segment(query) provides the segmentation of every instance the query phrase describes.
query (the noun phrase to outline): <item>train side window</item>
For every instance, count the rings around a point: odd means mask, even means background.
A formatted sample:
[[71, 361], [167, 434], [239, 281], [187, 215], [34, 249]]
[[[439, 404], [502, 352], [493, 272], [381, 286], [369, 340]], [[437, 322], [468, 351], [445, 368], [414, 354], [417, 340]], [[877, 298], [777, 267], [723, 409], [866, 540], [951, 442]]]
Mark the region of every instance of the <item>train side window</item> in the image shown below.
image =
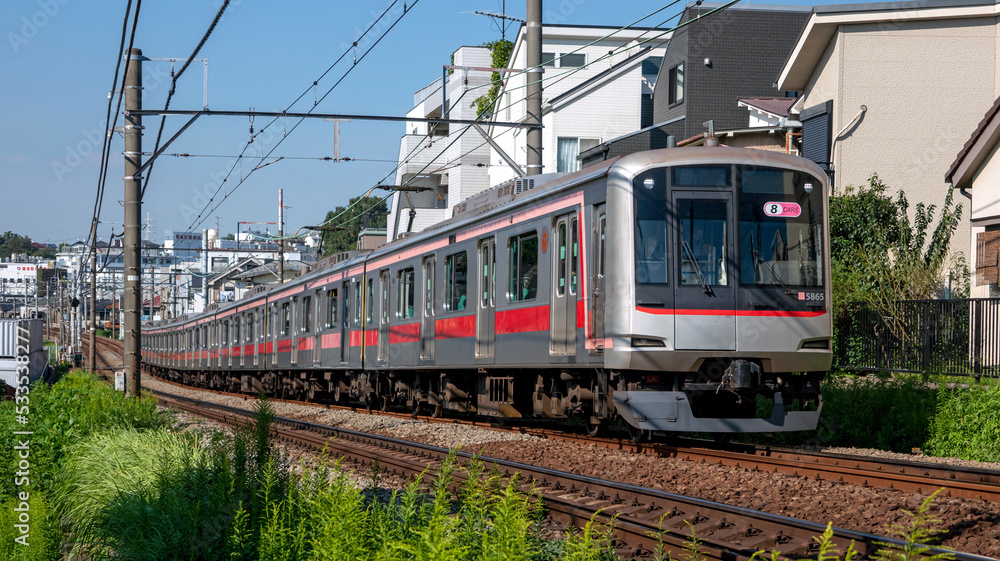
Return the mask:
[[450, 255], [445, 258], [445, 311], [460, 311], [466, 309], [467, 291], [467, 271], [468, 263], [466, 251], [456, 254]]
[[305, 296], [302, 300], [302, 313], [303, 319], [302, 332], [312, 332], [312, 300], [311, 296]]
[[327, 314], [326, 327], [331, 328], [335, 327], [337, 322], [338, 293], [336, 289], [331, 289], [327, 291]]
[[558, 280], [556, 287], [558, 296], [564, 295], [566, 288], [566, 278], [567, 274], [566, 267], [566, 261], [568, 257], [568, 244], [566, 222], [560, 221], [558, 225], [558, 243], [557, 252], [558, 264], [556, 272]]
[[571, 251], [570, 274], [570, 292], [574, 295], [578, 293], [578, 288], [579, 276], [578, 272], [580, 257], [580, 251], [578, 219], [574, 218], [571, 222], [570, 229], [571, 227]]
[[281, 305], [281, 335], [285, 335], [289, 334], [290, 330], [290, 307], [288, 302], [286, 302]]
[[366, 309], [366, 324], [371, 324], [373, 321], [373, 311], [374, 289], [374, 279], [370, 277], [367, 281], [367, 291], [366, 293], [367, 299], [365, 307]]
[[508, 240], [509, 266], [508, 277], [509, 283], [508, 300], [512, 302], [532, 300], [536, 297], [538, 282], [538, 235], [535, 231], [512, 237]]
[[399, 293], [397, 303], [397, 317], [401, 319], [413, 318], [414, 312], [415, 286], [414, 282], [415, 278], [414, 268], [410, 267], [400, 271], [397, 274], [397, 280]]
[[434, 258], [428, 258], [424, 264], [424, 282], [425, 286], [424, 303], [424, 316], [429, 317], [434, 315], [434, 265]]
[[362, 298], [362, 286], [361, 281], [356, 281], [355, 284], [354, 307], [355, 314], [354, 315], [354, 326], [360, 326], [361, 322]]

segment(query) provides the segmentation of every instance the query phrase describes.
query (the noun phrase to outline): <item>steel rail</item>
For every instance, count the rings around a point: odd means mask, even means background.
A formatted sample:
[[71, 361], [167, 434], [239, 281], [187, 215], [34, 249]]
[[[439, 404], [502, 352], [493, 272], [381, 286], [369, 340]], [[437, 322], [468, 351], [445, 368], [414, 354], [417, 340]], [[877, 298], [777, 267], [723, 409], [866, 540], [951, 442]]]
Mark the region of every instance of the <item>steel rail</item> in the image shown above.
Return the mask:
[[[622, 554], [635, 557], [648, 556], [656, 542], [654, 535], [661, 533], [665, 546], [680, 551], [687, 544], [691, 531], [695, 531], [706, 555], [712, 559], [748, 559], [759, 550], [778, 549], [783, 555], [806, 556], [816, 553], [816, 543], [812, 538], [826, 530], [824, 525], [672, 493], [485, 457], [479, 458], [508, 475], [520, 474], [524, 491], [537, 493], [554, 519], [579, 527], [594, 519], [614, 523], [617, 550]], [[408, 477], [437, 468], [452, 453], [464, 464], [475, 458], [472, 454], [309, 422], [278, 416], [274, 421], [280, 425], [278, 436], [285, 441], [341, 455], [361, 464], [376, 462], [386, 471]], [[253, 411], [160, 392], [152, 392], [172, 406], [228, 422], [253, 417]], [[839, 528], [834, 528], [834, 540], [843, 552], [852, 542], [862, 555], [871, 556], [885, 544], [904, 545], [888, 538]], [[975, 554], [954, 553], [955, 560], [976, 561], [989, 559]]]

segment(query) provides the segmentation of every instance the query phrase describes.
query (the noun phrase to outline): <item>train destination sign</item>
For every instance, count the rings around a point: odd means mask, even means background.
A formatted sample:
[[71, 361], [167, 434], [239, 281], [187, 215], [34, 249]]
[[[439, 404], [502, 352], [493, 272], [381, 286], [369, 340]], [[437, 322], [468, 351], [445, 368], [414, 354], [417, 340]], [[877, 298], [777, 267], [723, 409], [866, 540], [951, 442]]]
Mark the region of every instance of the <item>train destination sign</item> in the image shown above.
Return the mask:
[[778, 202], [766, 202], [763, 208], [764, 211], [767, 216], [795, 218], [801, 215], [801, 209], [800, 205], [796, 203]]

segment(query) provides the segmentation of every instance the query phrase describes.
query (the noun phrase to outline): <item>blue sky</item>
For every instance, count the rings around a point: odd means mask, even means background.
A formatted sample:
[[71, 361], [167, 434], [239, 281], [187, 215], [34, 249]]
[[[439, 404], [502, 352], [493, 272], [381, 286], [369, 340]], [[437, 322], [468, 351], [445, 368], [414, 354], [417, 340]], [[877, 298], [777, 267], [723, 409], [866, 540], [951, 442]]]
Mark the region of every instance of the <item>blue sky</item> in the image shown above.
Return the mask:
[[[126, 1], [21, 0], [0, 2], [0, 209], [0, 230], [30, 235], [34, 241], [69, 242], [86, 237], [97, 187], [102, 134]], [[309, 86], [391, 4], [391, 0], [345, 2], [319, 1], [269, 2], [234, 0], [198, 57], [209, 59], [208, 98], [210, 109], [281, 111]], [[491, 20], [472, 11], [500, 11], [500, 0], [420, 0], [315, 111], [326, 113], [402, 115], [412, 107], [412, 93], [441, 75], [441, 67], [457, 47], [499, 39], [499, 32]], [[223, 233], [234, 232], [237, 221], [276, 221], [278, 188], [283, 188], [289, 229], [319, 223], [327, 211], [368, 190], [394, 168], [403, 123], [356, 121], [341, 125], [341, 156], [376, 161], [334, 162], [291, 158], [258, 170], [198, 227], [220, 226]], [[150, 215], [157, 242], [166, 230], [182, 231], [192, 224], [249, 139], [250, 120], [237, 117], [200, 118], [166, 152], [227, 156], [223, 158], [161, 157], [156, 163], [143, 204], [143, 217]], [[222, 0], [146, 0], [142, 6], [134, 45], [149, 57], [187, 58], [213, 18]], [[622, 26], [664, 5], [667, 1], [545, 0], [543, 22]], [[273, 156], [315, 158], [333, 155], [333, 123], [309, 119], [288, 136]], [[114, 135], [99, 237], [122, 232], [122, 138]], [[145, 108], [162, 108], [169, 86], [170, 63], [145, 63], [143, 102]], [[202, 107], [203, 77], [201, 65], [192, 65], [180, 80], [170, 108], [195, 110]], [[295, 124], [278, 120], [246, 152], [259, 158]], [[358, 58], [403, 10], [400, 1], [357, 48]], [[319, 97], [351, 66], [353, 51], [317, 85]], [[146, 117], [143, 151], [152, 151], [160, 118]], [[227, 192], [259, 162], [242, 161], [218, 195]], [[184, 123], [184, 117], [170, 117], [163, 136], [165, 140]], [[524, 18], [524, 0], [507, 2], [507, 13]], [[681, 8], [682, 2], [642, 24], [653, 26]], [[306, 112], [313, 104], [311, 90], [292, 110]], [[253, 124], [256, 133], [269, 119], [257, 118]], [[809, 4], [795, 1], [766, 3]]]

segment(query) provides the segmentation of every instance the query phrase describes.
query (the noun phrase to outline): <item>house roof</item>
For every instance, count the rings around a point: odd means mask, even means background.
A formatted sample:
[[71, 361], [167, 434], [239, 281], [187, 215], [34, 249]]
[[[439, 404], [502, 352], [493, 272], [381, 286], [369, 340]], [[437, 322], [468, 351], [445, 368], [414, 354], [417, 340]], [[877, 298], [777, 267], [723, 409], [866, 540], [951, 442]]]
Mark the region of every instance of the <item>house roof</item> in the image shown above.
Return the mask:
[[994, 17], [1000, 14], [1000, 3], [996, 0], [910, 0], [899, 2], [886, 2], [816, 6], [777, 79], [778, 90], [799, 91], [804, 89], [831, 40], [841, 25], [915, 21], [920, 20], [949, 19], [973, 17]]
[[797, 98], [789, 97], [741, 97], [737, 99], [739, 105], [750, 107], [777, 117], [788, 117], [791, 108], [797, 100]]
[[968, 188], [973, 177], [997, 143], [1000, 139], [1000, 98], [998, 98], [987, 112], [959, 153], [945, 174], [945, 181], [958, 188]]

